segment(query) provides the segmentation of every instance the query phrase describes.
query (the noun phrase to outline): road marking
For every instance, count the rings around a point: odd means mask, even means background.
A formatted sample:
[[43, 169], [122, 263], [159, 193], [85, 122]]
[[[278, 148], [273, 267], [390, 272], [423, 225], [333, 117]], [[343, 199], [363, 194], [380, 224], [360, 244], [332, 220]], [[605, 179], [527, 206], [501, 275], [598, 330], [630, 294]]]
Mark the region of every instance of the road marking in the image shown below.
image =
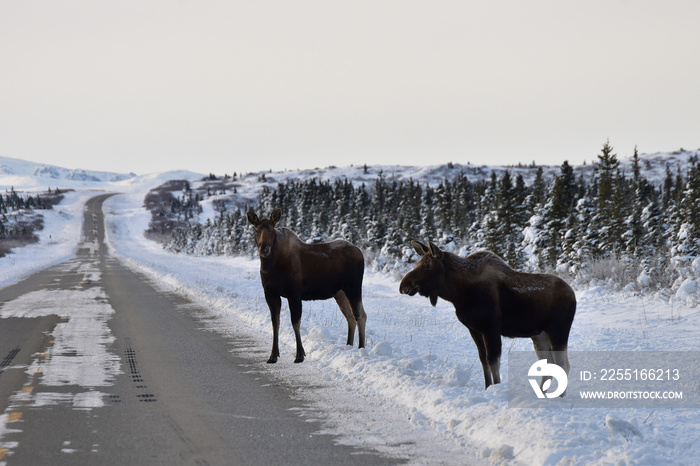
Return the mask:
[[0, 447], [0, 460], [2, 460], [6, 455], [8, 451], [7, 447]]
[[13, 422], [21, 420], [22, 416], [22, 413], [20, 412], [10, 412], [8, 418], [8, 422]]
[[34, 387], [30, 386], [25, 386], [27, 387], [23, 387], [22, 392], [23, 393], [32, 393]]

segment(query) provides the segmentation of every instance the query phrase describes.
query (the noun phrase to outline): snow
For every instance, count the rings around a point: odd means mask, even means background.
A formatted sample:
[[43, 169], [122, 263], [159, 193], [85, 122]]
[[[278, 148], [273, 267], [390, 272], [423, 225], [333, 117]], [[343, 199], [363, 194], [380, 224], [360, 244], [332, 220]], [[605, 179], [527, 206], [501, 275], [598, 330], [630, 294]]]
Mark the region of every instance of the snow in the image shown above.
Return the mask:
[[[280, 335], [281, 361], [273, 365], [265, 364], [272, 342], [270, 318], [260, 284], [258, 259], [241, 257], [193, 257], [169, 253], [143, 236], [151, 215], [142, 208], [145, 192], [167, 180], [193, 175], [185, 173], [163, 173], [98, 185], [101, 190], [123, 193], [106, 200], [107, 230], [110, 251], [128, 266], [150, 278], [160, 289], [182, 293], [211, 310], [201, 324], [229, 338], [240, 334], [254, 342], [244, 353], [314, 407], [304, 415], [324, 421], [322, 431], [339, 435], [341, 443], [369, 447], [408, 459], [413, 464], [694, 464], [700, 456], [700, 409], [653, 409], [567, 408], [564, 400], [552, 409], [517, 409], [507, 406], [508, 351], [532, 349], [530, 339], [504, 340], [501, 374], [504, 383], [483, 390], [483, 376], [476, 349], [467, 329], [457, 321], [452, 305], [440, 300], [434, 309], [425, 298], [399, 295], [396, 276], [367, 272], [364, 285], [364, 304], [367, 315], [367, 349], [345, 346], [347, 323], [333, 300], [303, 303], [302, 336], [307, 355], [304, 364], [293, 364], [295, 345], [289, 317], [282, 320]], [[578, 307], [569, 343], [569, 350], [662, 351], [700, 351], [700, 312], [686, 296], [642, 296], [598, 286], [577, 290]], [[0, 261], [0, 286], [11, 283], [33, 271], [70, 258], [79, 241], [83, 202], [98, 192], [83, 189], [71, 194], [47, 216], [40, 242], [17, 250]], [[81, 409], [100, 407], [99, 393], [89, 389], [66, 400]], [[91, 375], [90, 383], [110, 383], [110, 371]], [[677, 292], [697, 293], [698, 283], [683, 283]], [[4, 413], [0, 417], [0, 441], [11, 424]], [[363, 167], [336, 170], [349, 176], [363, 172]], [[420, 170], [404, 172], [418, 178]], [[281, 180], [283, 173], [265, 175]], [[108, 362], [109, 354], [102, 354], [102, 363]]]

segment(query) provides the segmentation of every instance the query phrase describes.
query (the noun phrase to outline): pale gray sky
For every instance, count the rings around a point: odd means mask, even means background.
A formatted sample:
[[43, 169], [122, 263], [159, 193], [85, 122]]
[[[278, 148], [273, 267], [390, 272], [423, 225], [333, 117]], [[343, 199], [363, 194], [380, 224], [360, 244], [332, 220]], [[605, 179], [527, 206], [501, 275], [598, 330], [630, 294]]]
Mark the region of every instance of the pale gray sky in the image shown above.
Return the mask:
[[620, 157], [630, 156], [636, 143], [642, 153], [700, 148], [700, 1], [640, 0], [367, 1], [103, 0], [0, 0], [0, 155], [77, 168], [138, 173], [177, 169], [214, 173], [372, 163], [394, 164], [481, 163], [493, 164], [582, 162], [593, 160], [608, 137]]

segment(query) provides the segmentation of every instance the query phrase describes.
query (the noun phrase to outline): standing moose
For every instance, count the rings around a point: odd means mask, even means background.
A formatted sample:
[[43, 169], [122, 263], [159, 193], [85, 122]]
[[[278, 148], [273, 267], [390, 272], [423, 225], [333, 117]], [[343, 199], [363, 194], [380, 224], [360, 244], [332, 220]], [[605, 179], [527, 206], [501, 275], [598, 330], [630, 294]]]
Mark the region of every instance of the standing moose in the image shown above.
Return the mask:
[[567, 353], [568, 338], [576, 308], [575, 294], [567, 283], [555, 276], [548, 274], [533, 274], [514, 271], [501, 258], [489, 251], [478, 251], [464, 258], [441, 250], [430, 241], [428, 246], [413, 240], [412, 245], [421, 258], [417, 266], [402, 279], [399, 292], [412, 296], [417, 293], [430, 299], [431, 304], [435, 306], [439, 297], [452, 303], [455, 307], [457, 317], [462, 324], [468, 328], [476, 344], [485, 379], [485, 388], [500, 382], [501, 336], [514, 337], [528, 337], [532, 339], [538, 359], [546, 359], [562, 367], [568, 375], [570, 369]]
[[247, 213], [248, 220], [255, 228], [255, 239], [260, 259], [260, 273], [266, 301], [270, 309], [273, 332], [273, 343], [272, 350], [268, 363], [276, 363], [279, 356], [279, 346], [278, 342], [282, 296], [288, 300], [292, 324], [296, 339], [296, 354], [295, 363], [302, 363], [305, 356], [300, 333], [300, 324], [303, 300], [324, 300], [334, 297], [348, 323], [347, 345], [353, 345], [356, 326], [359, 331], [359, 348], [365, 347], [365, 332], [366, 316], [362, 301], [362, 283], [364, 271], [364, 257], [360, 249], [348, 242], [339, 240], [321, 244], [307, 244], [301, 241], [294, 232], [286, 228], [275, 229], [281, 217], [281, 209], [275, 209], [269, 219], [259, 219], [253, 211]]

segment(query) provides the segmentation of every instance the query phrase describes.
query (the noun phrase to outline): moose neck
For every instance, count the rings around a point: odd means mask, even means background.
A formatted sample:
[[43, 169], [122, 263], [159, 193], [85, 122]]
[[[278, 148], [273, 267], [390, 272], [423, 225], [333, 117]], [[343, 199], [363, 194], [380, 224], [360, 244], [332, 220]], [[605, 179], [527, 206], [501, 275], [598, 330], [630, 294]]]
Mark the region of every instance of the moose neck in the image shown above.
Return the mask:
[[260, 269], [261, 273], [267, 274], [268, 273], [273, 269], [274, 257], [275, 255], [273, 251], [267, 258], [260, 258]]
[[458, 257], [448, 252], [444, 252], [443, 265], [445, 269], [438, 288], [438, 296], [442, 299], [455, 304], [461, 288], [457, 282], [463, 278], [463, 272], [455, 259], [458, 259]]
[[261, 274], [267, 274], [276, 268], [275, 265], [277, 253], [276, 248], [273, 248], [269, 256], [265, 258], [260, 257], [260, 270]]
[[288, 240], [289, 236], [286, 229], [275, 229], [275, 238], [270, 255], [266, 258], [260, 258], [260, 267], [261, 273], [268, 274], [285, 266], [280, 262], [287, 252], [288, 248]]

